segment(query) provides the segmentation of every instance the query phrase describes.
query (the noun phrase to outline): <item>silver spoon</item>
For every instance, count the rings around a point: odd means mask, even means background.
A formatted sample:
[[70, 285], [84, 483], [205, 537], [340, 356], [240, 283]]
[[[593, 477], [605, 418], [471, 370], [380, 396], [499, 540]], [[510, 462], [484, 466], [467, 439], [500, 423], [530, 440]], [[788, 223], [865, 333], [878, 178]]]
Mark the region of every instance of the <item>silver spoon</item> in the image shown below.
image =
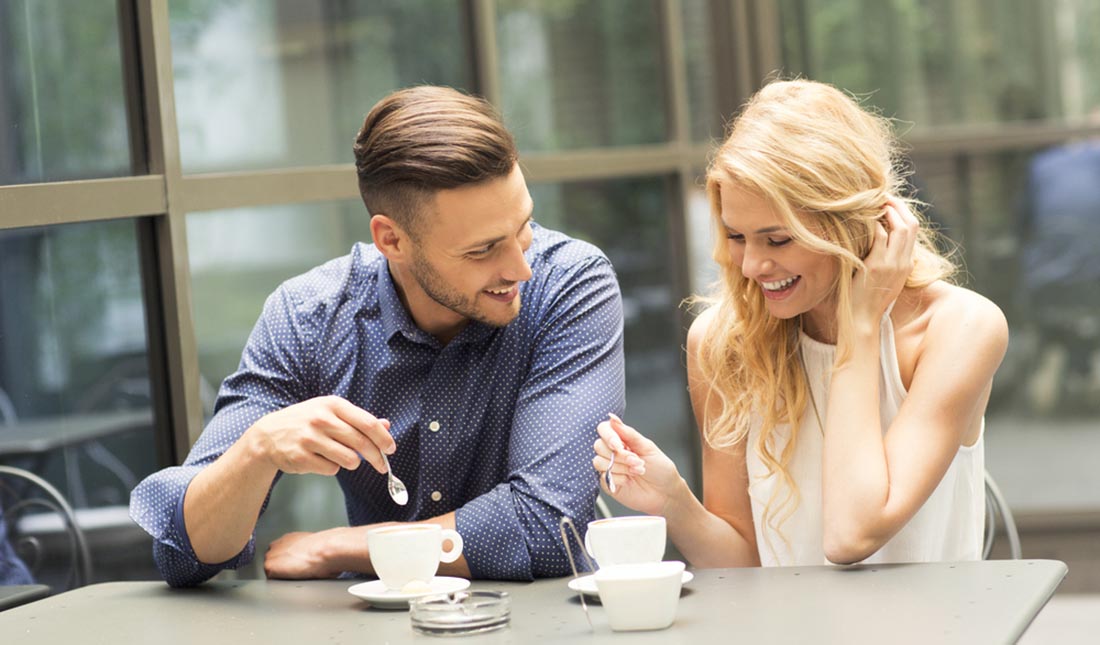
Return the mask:
[[385, 453], [380, 451], [387, 473], [387, 487], [389, 494], [396, 504], [403, 506], [407, 504], [409, 498], [407, 488], [403, 482], [394, 475], [389, 463], [388, 459]]
[[612, 474], [612, 470], [615, 463], [616, 452], [612, 450], [608, 466], [604, 473], [604, 477], [607, 489], [612, 494], [616, 493], [616, 486]]

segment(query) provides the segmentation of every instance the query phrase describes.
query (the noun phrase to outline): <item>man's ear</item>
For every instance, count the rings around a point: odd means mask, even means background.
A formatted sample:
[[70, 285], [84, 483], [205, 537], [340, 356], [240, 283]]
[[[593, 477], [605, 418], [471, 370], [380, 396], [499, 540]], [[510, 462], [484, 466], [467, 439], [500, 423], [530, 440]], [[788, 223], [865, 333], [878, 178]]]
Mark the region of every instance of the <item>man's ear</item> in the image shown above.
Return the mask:
[[411, 239], [407, 232], [398, 225], [394, 220], [383, 214], [375, 214], [370, 221], [370, 228], [373, 243], [388, 260], [398, 262], [406, 261], [410, 257], [411, 247]]

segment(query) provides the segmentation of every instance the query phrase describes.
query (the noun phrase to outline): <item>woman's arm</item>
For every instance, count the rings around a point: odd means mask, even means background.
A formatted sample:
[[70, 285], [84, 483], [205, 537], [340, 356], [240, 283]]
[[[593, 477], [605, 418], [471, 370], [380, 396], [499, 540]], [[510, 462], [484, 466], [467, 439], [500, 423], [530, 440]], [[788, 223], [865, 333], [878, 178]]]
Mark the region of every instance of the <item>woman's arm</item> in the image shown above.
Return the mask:
[[703, 434], [703, 429], [717, 414], [720, 402], [700, 371], [698, 356], [706, 330], [714, 321], [714, 307], [699, 316], [689, 330], [687, 345], [687, 361], [689, 392], [702, 446], [703, 480], [703, 499], [701, 504], [693, 497], [694, 504], [680, 504], [677, 516], [667, 515], [671, 539], [678, 548], [696, 567], [759, 566], [760, 562], [756, 542], [748, 485], [746, 457], [746, 439], [727, 450], [717, 450], [709, 446]]
[[[939, 284], [905, 296], [924, 297], [933, 290], [940, 292], [929, 308], [927, 325], [919, 344], [912, 381], [899, 413], [884, 434], [880, 419], [880, 325], [871, 324], [873, 309], [857, 310], [850, 346], [838, 347], [838, 356], [847, 352], [850, 358], [833, 371], [825, 423], [825, 444], [823, 460], [823, 498], [824, 546], [827, 559], [839, 563], [859, 562], [879, 549], [911, 519], [938, 485], [966, 436], [981, 420], [995, 373], [1006, 351], [1008, 332], [1004, 316], [993, 303], [967, 290]], [[889, 291], [873, 281], [864, 285], [865, 293]], [[878, 238], [867, 262], [870, 267], [882, 247]], [[895, 221], [890, 237], [904, 225]]]
[[[759, 562], [747, 485], [747, 474], [743, 442], [730, 452], [715, 451], [703, 442], [704, 502], [700, 502], [692, 493], [672, 462], [654, 443], [629, 426], [616, 421], [601, 423], [598, 429], [601, 436], [595, 446], [594, 468], [601, 473], [606, 469], [613, 444], [616, 450], [616, 493], [611, 496], [630, 508], [666, 517], [670, 540], [692, 565], [702, 567], [758, 566]], [[689, 389], [697, 424], [702, 429], [706, 411], [715, 411], [718, 402], [699, 372], [697, 356], [701, 339], [712, 315], [708, 309], [692, 326], [688, 336], [688, 373]]]

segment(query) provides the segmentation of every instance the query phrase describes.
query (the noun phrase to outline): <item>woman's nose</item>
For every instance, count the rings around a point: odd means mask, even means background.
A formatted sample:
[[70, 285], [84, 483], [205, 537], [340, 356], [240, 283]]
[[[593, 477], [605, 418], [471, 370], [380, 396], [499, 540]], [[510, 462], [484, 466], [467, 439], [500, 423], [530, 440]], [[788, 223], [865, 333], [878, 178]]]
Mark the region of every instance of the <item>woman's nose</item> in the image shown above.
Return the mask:
[[774, 270], [774, 263], [767, 254], [746, 248], [743, 255], [741, 271], [743, 275], [749, 278], [756, 278], [767, 275]]

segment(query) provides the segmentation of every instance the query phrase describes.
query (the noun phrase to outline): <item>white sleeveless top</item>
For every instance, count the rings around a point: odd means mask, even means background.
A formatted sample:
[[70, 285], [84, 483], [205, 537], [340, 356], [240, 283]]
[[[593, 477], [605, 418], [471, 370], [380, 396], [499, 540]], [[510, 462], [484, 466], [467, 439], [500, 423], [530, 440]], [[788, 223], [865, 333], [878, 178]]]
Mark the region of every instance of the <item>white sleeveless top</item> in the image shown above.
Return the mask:
[[[985, 505], [984, 472], [984, 418], [981, 434], [973, 446], [961, 446], [939, 485], [909, 522], [889, 541], [863, 562], [868, 563], [977, 560], [981, 558]], [[823, 432], [808, 400], [795, 452], [788, 467], [789, 473], [799, 490], [798, 506], [790, 516], [779, 524], [779, 532], [763, 523], [762, 513], [773, 492], [784, 484], [777, 475], [767, 476], [767, 469], [754, 450], [760, 429], [760, 419], [756, 417], [750, 430], [746, 460], [750, 484], [749, 489], [758, 548], [763, 566], [819, 565], [828, 563], [823, 549], [822, 483]], [[881, 323], [880, 417], [884, 435], [897, 415], [902, 401], [907, 394], [901, 380], [893, 329], [888, 310]], [[826, 417], [828, 390], [836, 349], [800, 333], [800, 342], [809, 382], [823, 422]], [[782, 424], [772, 433], [777, 442], [772, 453], [778, 455], [786, 444], [790, 427]], [[786, 512], [781, 506], [787, 491], [780, 489], [772, 505], [773, 518]]]

